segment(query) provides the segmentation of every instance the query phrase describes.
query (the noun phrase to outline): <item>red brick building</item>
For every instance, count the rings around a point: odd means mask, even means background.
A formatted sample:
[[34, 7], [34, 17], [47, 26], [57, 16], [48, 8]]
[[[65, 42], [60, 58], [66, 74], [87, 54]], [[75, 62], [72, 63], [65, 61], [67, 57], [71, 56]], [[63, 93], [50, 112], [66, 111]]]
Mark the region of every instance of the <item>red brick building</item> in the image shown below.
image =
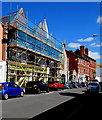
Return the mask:
[[4, 25], [0, 23], [0, 60], [2, 61], [6, 61], [7, 53], [6, 54], [6, 49], [7, 47], [6, 48], [7, 44], [7, 30], [5, 29], [7, 29], [5, 25], [4, 27]]
[[0, 62], [2, 59], [2, 45], [3, 33], [3, 29], [1, 23], [0, 26]]
[[70, 50], [71, 51], [67, 51], [66, 49], [67, 58], [69, 59], [69, 67], [68, 65], [69, 69], [69, 81], [77, 81], [82, 82], [89, 81], [95, 78], [96, 70], [96, 60], [95, 60], [92, 58], [88, 56], [88, 48], [84, 48], [83, 44], [81, 47], [80, 45], [80, 50], [78, 49], [74, 52]]

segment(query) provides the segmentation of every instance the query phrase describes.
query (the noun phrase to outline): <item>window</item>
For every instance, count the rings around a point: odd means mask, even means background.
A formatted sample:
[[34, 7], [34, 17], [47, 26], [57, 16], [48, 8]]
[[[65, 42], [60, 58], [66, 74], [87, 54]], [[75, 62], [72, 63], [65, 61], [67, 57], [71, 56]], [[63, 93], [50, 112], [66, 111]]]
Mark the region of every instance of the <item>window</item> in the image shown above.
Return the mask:
[[[57, 59], [61, 59], [62, 53], [61, 53], [48, 45], [34, 38], [29, 35], [28, 35], [25, 33], [19, 30], [18, 29], [18, 34], [17, 43], [15, 44], [18, 44], [23, 47], [27, 47], [28, 48], [36, 51], [46, 55]], [[50, 44], [50, 45], [57, 47], [56, 48], [60, 45], [60, 47], [62, 47], [60, 42], [60, 44], [59, 45], [59, 41], [57, 45], [58, 46], [55, 46], [55, 43], [54, 42]], [[22, 60], [25, 60], [25, 57], [23, 57], [24, 59]], [[61, 48], [60, 50], [62, 50]]]
[[26, 60], [26, 54], [23, 54], [22, 56], [22, 60]]
[[6, 85], [7, 87], [11, 87], [13, 86], [9, 83], [7, 83]]
[[11, 83], [12, 87], [17, 88], [18, 88], [20, 87], [16, 84], [15, 83]]

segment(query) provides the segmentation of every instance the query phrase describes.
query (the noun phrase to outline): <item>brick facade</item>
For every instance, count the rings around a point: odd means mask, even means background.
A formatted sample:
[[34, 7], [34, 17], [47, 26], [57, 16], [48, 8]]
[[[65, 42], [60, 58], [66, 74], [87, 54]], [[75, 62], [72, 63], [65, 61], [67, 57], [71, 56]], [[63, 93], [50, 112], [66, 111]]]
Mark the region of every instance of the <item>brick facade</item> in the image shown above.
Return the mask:
[[75, 52], [71, 51], [67, 51], [66, 49], [66, 53], [69, 60], [69, 66], [66, 67], [69, 67], [69, 80], [72, 81], [77, 81], [82, 82], [89, 81], [95, 78], [96, 68], [96, 60], [95, 60], [88, 56], [88, 48], [85, 48], [85, 50], [83, 45], [81, 46], [80, 47], [80, 51], [78, 48]]
[[5, 61], [6, 61], [7, 55], [7, 32], [6, 34], [7, 28], [5, 27], [3, 27], [3, 34], [2, 47], [2, 51], [3, 49], [2, 54], [2, 60]]
[[0, 24], [0, 60], [2, 61], [6, 61], [7, 55], [7, 40], [6, 27], [5, 29], [4, 25]]
[[3, 33], [3, 28], [1, 24], [0, 25], [0, 62], [2, 59], [2, 45]]

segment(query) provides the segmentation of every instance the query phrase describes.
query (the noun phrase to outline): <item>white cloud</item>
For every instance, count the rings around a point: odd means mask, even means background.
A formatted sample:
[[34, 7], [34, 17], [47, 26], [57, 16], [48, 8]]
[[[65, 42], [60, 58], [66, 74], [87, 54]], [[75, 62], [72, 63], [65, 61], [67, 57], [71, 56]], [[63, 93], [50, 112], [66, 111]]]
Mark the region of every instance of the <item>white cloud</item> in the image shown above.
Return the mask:
[[77, 41], [82, 42], [89, 42], [95, 39], [92, 37], [90, 37], [85, 39], [82, 38], [77, 40]]
[[97, 23], [102, 23], [102, 16], [99, 16], [97, 19]]
[[92, 46], [92, 47], [96, 45], [96, 43], [93, 43], [89, 45]]
[[94, 52], [90, 51], [88, 52], [90, 57], [94, 59], [101, 59], [102, 57], [98, 52]]
[[102, 43], [100, 44], [96, 44], [95, 42], [89, 45], [92, 47], [102, 47]]
[[66, 46], [73, 48], [81, 47], [79, 46], [82, 44], [79, 43], [70, 43]]

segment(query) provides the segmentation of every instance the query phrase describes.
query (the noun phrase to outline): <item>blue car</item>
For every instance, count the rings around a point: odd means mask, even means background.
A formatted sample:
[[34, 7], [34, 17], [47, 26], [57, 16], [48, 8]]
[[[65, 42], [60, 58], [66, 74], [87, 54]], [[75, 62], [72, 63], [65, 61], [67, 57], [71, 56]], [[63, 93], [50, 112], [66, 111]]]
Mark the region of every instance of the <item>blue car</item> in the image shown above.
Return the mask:
[[0, 84], [0, 93], [3, 99], [7, 100], [10, 96], [18, 96], [18, 95], [22, 97], [24, 96], [24, 92], [23, 89], [13, 82], [3, 82], [1, 83]]

